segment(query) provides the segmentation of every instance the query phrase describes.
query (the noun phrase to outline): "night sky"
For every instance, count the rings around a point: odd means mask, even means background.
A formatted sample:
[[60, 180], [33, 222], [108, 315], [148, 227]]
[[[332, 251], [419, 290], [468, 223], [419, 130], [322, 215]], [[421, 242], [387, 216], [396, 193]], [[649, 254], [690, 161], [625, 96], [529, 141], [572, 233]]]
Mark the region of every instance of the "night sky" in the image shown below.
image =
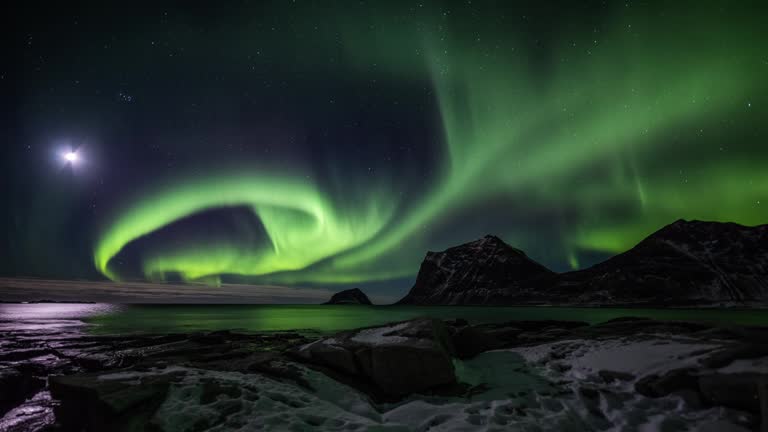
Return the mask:
[[729, 221], [752, 225], [768, 223], [768, 13], [762, 2], [399, 2], [393, 1], [174, 2], [143, 8], [112, 2], [5, 5], [5, 53], [0, 71], [3, 117], [0, 276], [127, 281], [201, 282], [210, 291], [223, 282], [334, 289], [360, 286], [376, 295], [397, 297], [410, 287], [425, 252], [459, 244], [492, 232], [554, 270], [580, 269], [627, 249], [652, 232], [678, 218]]

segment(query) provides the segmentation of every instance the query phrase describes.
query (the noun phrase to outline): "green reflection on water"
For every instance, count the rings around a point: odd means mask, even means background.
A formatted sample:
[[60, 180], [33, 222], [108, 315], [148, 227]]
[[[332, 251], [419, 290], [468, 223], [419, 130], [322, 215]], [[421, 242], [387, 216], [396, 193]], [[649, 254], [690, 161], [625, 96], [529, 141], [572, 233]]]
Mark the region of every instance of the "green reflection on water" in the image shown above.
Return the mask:
[[222, 330], [226, 329], [254, 332], [262, 331], [309, 330], [324, 333], [394, 322], [424, 316], [446, 319], [463, 318], [473, 323], [552, 319], [585, 321], [591, 323], [597, 323], [618, 317], [631, 316], [645, 317], [663, 320], [703, 321], [724, 324], [755, 325], [768, 325], [768, 310], [676, 309], [561, 308], [557, 307], [488, 307], [450, 306], [427, 307], [409, 306], [255, 305], [131, 305], [121, 307], [115, 312], [90, 318], [89, 322], [96, 324], [91, 331], [102, 334], [127, 333], [162, 333]]

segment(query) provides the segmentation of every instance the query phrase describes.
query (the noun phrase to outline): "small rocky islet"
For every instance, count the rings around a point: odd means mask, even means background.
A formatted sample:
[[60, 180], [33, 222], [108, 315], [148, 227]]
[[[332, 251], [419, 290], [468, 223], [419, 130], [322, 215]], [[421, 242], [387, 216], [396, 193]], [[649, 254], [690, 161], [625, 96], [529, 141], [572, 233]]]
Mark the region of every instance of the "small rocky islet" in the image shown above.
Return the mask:
[[372, 305], [372, 303], [365, 293], [358, 288], [354, 288], [341, 291], [333, 294], [329, 301], [323, 304], [336, 305]]

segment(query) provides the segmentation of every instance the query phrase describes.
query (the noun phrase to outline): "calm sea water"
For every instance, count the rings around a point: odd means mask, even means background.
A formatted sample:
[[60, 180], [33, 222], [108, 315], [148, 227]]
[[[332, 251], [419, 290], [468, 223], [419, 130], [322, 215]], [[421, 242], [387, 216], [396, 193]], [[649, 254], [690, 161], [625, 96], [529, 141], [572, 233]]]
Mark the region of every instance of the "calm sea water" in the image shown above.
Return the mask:
[[137, 333], [159, 333], [220, 330], [263, 331], [304, 330], [324, 333], [397, 321], [424, 316], [446, 319], [463, 318], [474, 323], [551, 319], [564, 320], [576, 320], [597, 323], [622, 316], [636, 316], [667, 320], [703, 321], [722, 324], [763, 325], [768, 326], [768, 310], [665, 309], [572, 308], [548, 307], [475, 307], [357, 306], [303, 305], [121, 305], [99, 304], [0, 304], [0, 330], [69, 327], [85, 322], [93, 325], [87, 326], [89, 332], [104, 334]]

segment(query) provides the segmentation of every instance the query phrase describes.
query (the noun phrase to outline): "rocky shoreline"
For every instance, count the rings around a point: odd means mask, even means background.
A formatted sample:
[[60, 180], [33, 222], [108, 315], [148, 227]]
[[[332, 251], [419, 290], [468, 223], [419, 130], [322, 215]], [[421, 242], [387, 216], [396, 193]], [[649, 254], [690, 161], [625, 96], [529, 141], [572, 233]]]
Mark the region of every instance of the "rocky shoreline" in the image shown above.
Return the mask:
[[500, 324], [471, 324], [459, 318], [446, 321], [423, 318], [380, 326], [340, 332], [329, 337], [291, 332], [247, 334], [226, 331], [185, 334], [99, 336], [84, 334], [37, 334], [34, 329], [3, 331], [0, 348], [0, 431], [59, 430], [173, 430], [235, 430], [257, 420], [268, 429], [366, 430], [374, 425], [400, 427], [392, 430], [452, 430], [462, 425], [486, 425], [489, 431], [515, 425], [526, 431], [528, 422], [559, 421], [554, 427], [600, 428], [609, 426], [630, 429], [651, 420], [676, 431], [674, 424], [695, 424], [715, 430], [759, 430], [768, 412], [768, 327], [715, 326], [688, 322], [669, 322], [638, 318], [622, 318], [595, 325], [570, 321], [512, 321]]

